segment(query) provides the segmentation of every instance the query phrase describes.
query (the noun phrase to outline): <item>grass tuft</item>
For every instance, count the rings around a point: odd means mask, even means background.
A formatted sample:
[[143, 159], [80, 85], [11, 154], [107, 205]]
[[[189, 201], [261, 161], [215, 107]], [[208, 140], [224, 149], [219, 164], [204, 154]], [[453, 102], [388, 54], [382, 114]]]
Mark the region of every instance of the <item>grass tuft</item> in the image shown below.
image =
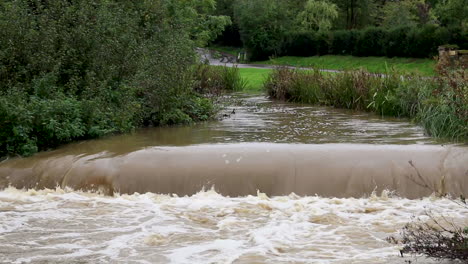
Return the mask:
[[194, 90], [201, 93], [218, 94], [222, 91], [242, 91], [246, 89], [247, 85], [247, 81], [241, 76], [240, 69], [236, 67], [214, 66], [200, 64], [195, 67], [193, 77], [194, 75]]

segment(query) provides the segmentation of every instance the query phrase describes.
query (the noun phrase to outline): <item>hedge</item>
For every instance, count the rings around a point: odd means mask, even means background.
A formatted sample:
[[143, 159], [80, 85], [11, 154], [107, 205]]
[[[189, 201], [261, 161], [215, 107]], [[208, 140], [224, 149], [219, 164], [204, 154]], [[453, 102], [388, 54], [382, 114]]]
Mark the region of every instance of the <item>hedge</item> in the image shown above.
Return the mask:
[[[310, 56], [331, 54], [336, 55], [373, 56], [402, 57], [427, 58], [437, 55], [437, 50], [438, 46], [446, 44], [454, 44], [458, 46], [462, 49], [468, 49], [468, 34], [466, 34], [459, 28], [450, 28], [440, 27], [436, 25], [426, 25], [421, 27], [402, 27], [386, 29], [375, 27], [371, 27], [361, 30], [339, 30], [327, 32], [292, 32], [284, 36], [281, 51], [275, 55], [286, 56]], [[251, 53], [251, 57], [259, 57], [255, 49], [249, 49]], [[261, 54], [264, 58], [266, 54]]]

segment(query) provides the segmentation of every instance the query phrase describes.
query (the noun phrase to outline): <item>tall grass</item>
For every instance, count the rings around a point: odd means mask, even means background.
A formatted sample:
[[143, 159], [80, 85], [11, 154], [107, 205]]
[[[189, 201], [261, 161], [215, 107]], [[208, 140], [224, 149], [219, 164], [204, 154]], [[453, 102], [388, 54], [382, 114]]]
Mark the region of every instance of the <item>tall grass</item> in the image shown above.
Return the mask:
[[323, 74], [316, 70], [312, 71], [303, 71], [285, 68], [278, 68], [270, 74], [264, 85], [270, 97], [281, 100], [314, 104], [327, 105], [342, 108], [370, 111], [386, 116], [407, 117], [412, 118], [423, 126], [429, 135], [440, 138], [447, 138], [460, 141], [468, 140], [468, 76], [466, 70], [460, 70], [446, 73], [435, 78], [426, 78], [418, 76], [402, 76], [390, 71], [383, 75], [376, 75], [362, 70], [345, 72], [341, 74]]
[[212, 66], [201, 64], [194, 67], [194, 89], [199, 92], [215, 94], [218, 94], [222, 91], [241, 91], [245, 89], [247, 85], [246, 79], [243, 79], [238, 68], [236, 67]]

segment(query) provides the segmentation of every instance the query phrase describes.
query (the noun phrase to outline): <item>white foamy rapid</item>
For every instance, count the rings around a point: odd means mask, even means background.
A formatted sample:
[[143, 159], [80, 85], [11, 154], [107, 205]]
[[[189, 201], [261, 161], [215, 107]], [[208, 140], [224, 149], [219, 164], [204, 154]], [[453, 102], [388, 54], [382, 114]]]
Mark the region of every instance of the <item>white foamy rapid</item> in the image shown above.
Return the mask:
[[[333, 198], [286, 196], [270, 198], [263, 194], [236, 198], [224, 197], [212, 190], [202, 191], [191, 197], [179, 197], [151, 194], [118, 195], [113, 197], [62, 189], [37, 191], [33, 190], [25, 191], [9, 188], [0, 192], [0, 263], [404, 263], [404, 258], [399, 257], [398, 246], [385, 242], [388, 236], [398, 234], [398, 230], [415, 216], [422, 216], [427, 210], [468, 226], [468, 210], [447, 199], [426, 198], [417, 200], [411, 200], [384, 195], [358, 199], [351, 198], [341, 199]], [[420, 259], [411, 263], [432, 263], [428, 259]]]

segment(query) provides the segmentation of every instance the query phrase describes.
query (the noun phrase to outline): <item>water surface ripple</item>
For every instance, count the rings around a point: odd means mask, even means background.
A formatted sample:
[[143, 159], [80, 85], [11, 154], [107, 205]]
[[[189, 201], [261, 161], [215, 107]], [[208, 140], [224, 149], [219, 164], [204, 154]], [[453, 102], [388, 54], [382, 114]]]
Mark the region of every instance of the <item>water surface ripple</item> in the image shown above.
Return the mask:
[[190, 126], [169, 127], [146, 129], [140, 130], [137, 134], [140, 139], [146, 141], [141, 144], [170, 145], [183, 145], [213, 143], [265, 142], [274, 143], [359, 143], [382, 144], [433, 144], [438, 143], [424, 134], [424, 130], [420, 127], [411, 123], [407, 119], [383, 117], [375, 114], [350, 110], [337, 109], [329, 107], [295, 104], [280, 102], [275, 102], [263, 96], [255, 96], [238, 94], [233, 97], [238, 102], [223, 111], [224, 118], [219, 122], [211, 122]]

